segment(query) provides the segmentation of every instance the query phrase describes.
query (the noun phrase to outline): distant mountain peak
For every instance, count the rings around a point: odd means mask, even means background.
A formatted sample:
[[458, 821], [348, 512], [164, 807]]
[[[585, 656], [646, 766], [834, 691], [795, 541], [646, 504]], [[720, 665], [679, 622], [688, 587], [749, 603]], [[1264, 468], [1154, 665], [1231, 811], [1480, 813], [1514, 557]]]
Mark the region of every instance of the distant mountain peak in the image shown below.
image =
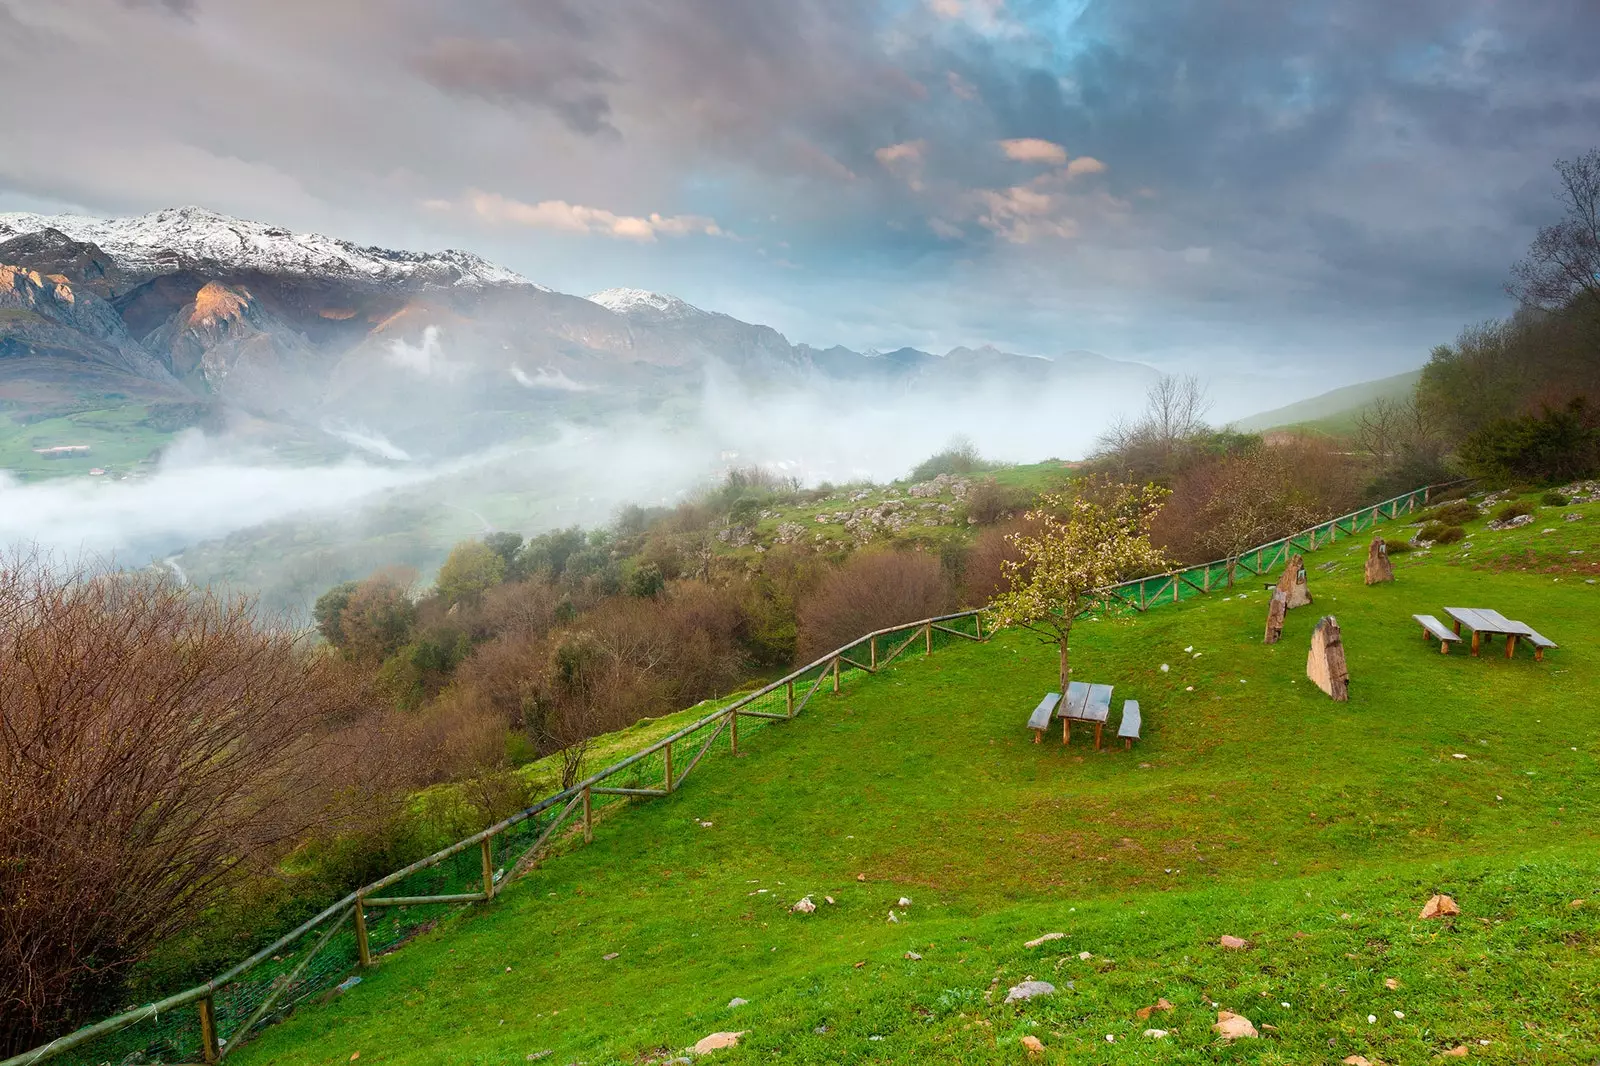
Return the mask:
[[413, 283], [439, 287], [479, 288], [534, 285], [521, 275], [460, 249], [426, 253], [370, 247], [313, 233], [295, 233], [286, 228], [232, 217], [190, 204], [127, 218], [103, 219], [80, 215], [0, 214], [0, 241], [52, 229], [71, 239], [96, 245], [128, 268], [151, 276], [194, 267], [221, 268], [230, 272], [256, 272], [341, 279], [374, 283]]
[[639, 315], [659, 320], [668, 319], [685, 319], [705, 315], [709, 313], [674, 296], [642, 289], [621, 287], [608, 289], [588, 295], [588, 300], [624, 316]]

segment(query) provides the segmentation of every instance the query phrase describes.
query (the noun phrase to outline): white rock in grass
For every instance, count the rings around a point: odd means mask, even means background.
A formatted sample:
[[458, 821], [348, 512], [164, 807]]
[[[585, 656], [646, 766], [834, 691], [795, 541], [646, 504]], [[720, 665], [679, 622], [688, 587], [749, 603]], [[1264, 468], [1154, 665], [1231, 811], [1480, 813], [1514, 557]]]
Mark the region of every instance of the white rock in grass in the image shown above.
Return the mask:
[[899, 920], [894, 911], [890, 909], [887, 920], [890, 923], [898, 923]]
[[900, 897], [897, 905], [903, 909], [911, 906], [912, 902], [908, 897]]
[[1191, 653], [1195, 650], [1192, 645], [1187, 647], [1183, 650], [1187, 653]]
[[1157, 1039], [1165, 1039], [1169, 1034], [1169, 1030], [1150, 1028], [1143, 1031], [1143, 1035], [1148, 1038]]
[[803, 898], [792, 906], [791, 910], [798, 913], [809, 914], [815, 912], [816, 906], [811, 900], [809, 896]]
[[1164, 673], [1169, 672], [1170, 668], [1169, 664], [1163, 662], [1160, 666], [1160, 671]]
[[1008, 990], [1005, 1002], [1010, 1003], [1055, 994], [1055, 986], [1047, 982], [1034, 980], [1022, 982]]
[[1065, 938], [1065, 934], [1060, 932], [1050, 932], [1024, 943], [1026, 948], [1036, 948], [1048, 942]]

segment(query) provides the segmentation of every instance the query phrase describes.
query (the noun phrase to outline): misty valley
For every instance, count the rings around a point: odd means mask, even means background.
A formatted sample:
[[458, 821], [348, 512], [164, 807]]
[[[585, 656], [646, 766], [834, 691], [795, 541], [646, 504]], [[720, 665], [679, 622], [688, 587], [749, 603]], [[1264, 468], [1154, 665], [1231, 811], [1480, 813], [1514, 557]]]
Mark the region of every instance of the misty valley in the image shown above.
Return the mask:
[[221, 0], [0, 0], [0, 440], [0, 1066], [637, 1066], [1256, 1063], [1600, 1063], [1600, 146], [1600, 5], [1067, 2], [1063, 0], [492, 0], [470, 5]]

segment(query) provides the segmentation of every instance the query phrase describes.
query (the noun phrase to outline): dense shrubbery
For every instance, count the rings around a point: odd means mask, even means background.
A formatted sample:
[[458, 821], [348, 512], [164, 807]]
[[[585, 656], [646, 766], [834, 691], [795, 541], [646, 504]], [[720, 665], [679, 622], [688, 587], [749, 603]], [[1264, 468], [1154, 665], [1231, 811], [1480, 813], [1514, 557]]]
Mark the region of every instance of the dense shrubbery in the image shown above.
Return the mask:
[[995, 469], [998, 464], [984, 459], [978, 452], [973, 442], [965, 437], [957, 437], [952, 439], [945, 449], [918, 464], [911, 472], [909, 480], [913, 482], [925, 481], [941, 475], [967, 475]]
[[1560, 492], [1551, 490], [1542, 494], [1540, 498], [1540, 503], [1545, 506], [1562, 507], [1569, 505], [1571, 501], [1569, 497]]
[[1492, 516], [1496, 521], [1505, 522], [1526, 515], [1533, 514], [1533, 507], [1525, 501], [1514, 500], [1503, 503], [1495, 509]]
[[1431, 521], [1423, 524], [1417, 535], [1417, 539], [1437, 544], [1448, 544], [1455, 543], [1463, 539], [1466, 535], [1465, 529], [1458, 525], [1451, 525], [1438, 521]]
[[1461, 525], [1480, 516], [1480, 512], [1477, 506], [1466, 500], [1457, 500], [1438, 505], [1420, 517], [1425, 521], [1436, 521], [1446, 525]]

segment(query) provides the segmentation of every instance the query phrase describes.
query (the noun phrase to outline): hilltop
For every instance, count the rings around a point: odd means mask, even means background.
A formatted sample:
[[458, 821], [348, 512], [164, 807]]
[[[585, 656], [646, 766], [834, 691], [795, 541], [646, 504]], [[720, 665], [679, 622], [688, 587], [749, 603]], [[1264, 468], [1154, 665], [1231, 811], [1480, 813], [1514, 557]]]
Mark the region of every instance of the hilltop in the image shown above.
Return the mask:
[[1255, 414], [1235, 422], [1235, 427], [1246, 432], [1280, 428], [1302, 428], [1337, 434], [1348, 433], [1353, 429], [1356, 416], [1379, 399], [1400, 400], [1411, 395], [1421, 377], [1421, 369], [1336, 389], [1283, 407]]
[[[1073, 650], [1078, 672], [1144, 704], [1145, 737], [1132, 752], [1030, 744], [1023, 720], [1054, 674], [1050, 649], [1010, 632], [984, 645], [958, 644], [818, 698], [801, 719], [750, 733], [737, 760], [720, 751], [681, 792], [622, 811], [484, 906], [467, 911], [381, 962], [334, 1002], [305, 1008], [240, 1053], [247, 1063], [374, 1062], [664, 1062], [712, 1030], [748, 1031], [741, 1047], [713, 1061], [1021, 1061], [1024, 1035], [1043, 1042], [1045, 1061], [1339, 1061], [1425, 1062], [1457, 1046], [1481, 1061], [1582, 1060], [1600, 1052], [1600, 1032], [1585, 992], [1600, 976], [1592, 895], [1597, 731], [1592, 715], [1598, 505], [1538, 509], [1531, 525], [1495, 532], [1477, 519], [1462, 543], [1396, 556], [1397, 582], [1369, 588], [1360, 579], [1365, 540], [1343, 540], [1308, 557], [1314, 606], [1292, 612], [1281, 645], [1260, 644], [1266, 597], [1257, 583], [1138, 615], [1097, 617], [1080, 625]], [[1408, 616], [1470, 601], [1530, 622], [1563, 645], [1545, 661], [1437, 654]], [[1303, 676], [1310, 625], [1325, 611], [1339, 616], [1353, 676], [1350, 703], [1329, 702]], [[1209, 1029], [1221, 1007], [1247, 1015], [1263, 1036], [1224, 1052]], [[1455, 896], [1464, 913], [1443, 923], [1418, 919], [1421, 903], [1438, 890]], [[1056, 995], [1003, 1006], [1005, 989], [1031, 976], [1053, 982]], [[819, 904], [812, 916], [788, 911], [804, 895]], [[1247, 941], [1238, 952], [1218, 945], [1224, 933]], [[1065, 936], [1030, 949], [1023, 943], [1053, 931]], [[1162, 998], [1176, 1009], [1137, 1017]]]

